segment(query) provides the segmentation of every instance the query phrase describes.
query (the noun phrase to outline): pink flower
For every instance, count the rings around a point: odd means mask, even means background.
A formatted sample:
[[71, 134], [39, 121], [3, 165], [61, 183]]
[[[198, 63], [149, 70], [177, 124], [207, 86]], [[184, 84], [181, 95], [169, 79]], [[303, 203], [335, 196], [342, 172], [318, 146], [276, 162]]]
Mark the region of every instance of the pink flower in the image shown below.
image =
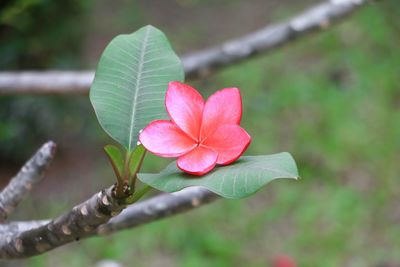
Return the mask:
[[297, 265], [295, 261], [290, 257], [287, 255], [283, 254], [275, 257], [274, 264], [273, 266], [276, 267], [297, 267]]
[[217, 91], [205, 103], [200, 93], [188, 85], [178, 82], [170, 82], [166, 94], [165, 105], [171, 120], [157, 120], [150, 123], [139, 136], [139, 140], [147, 150], [161, 157], [178, 157], [177, 166], [185, 172], [196, 175], [202, 175], [212, 170], [217, 164], [224, 165], [230, 164], [239, 158], [251, 142], [251, 137], [244, 129], [239, 126], [242, 113], [242, 108], [240, 92], [237, 88], [228, 88]]

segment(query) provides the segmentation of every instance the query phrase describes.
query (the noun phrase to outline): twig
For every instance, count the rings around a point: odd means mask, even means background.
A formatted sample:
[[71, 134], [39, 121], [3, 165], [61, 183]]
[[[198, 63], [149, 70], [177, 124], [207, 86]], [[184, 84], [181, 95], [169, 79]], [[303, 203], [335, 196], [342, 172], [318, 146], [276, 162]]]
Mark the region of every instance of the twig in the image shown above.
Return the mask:
[[16, 176], [12, 178], [8, 185], [0, 192], [0, 222], [4, 221], [8, 216], [27, 194], [32, 188], [32, 187], [42, 179], [44, 173], [48, 167], [54, 155], [56, 146], [54, 142], [50, 141], [42, 146], [36, 153], [21, 169]]
[[[334, 23], [347, 16], [367, 3], [367, 0], [330, 0], [309, 8], [298, 15], [290, 19], [274, 25], [270, 25], [251, 33], [236, 39], [231, 40], [217, 46], [183, 56], [182, 59], [187, 78], [193, 79], [209, 75], [213, 71], [250, 58], [256, 55], [268, 52], [291, 41], [307, 35], [311, 32], [320, 31], [330, 27]], [[42, 72], [38, 71], [23, 71], [21, 72], [4, 72], [0, 73], [0, 94], [76, 94], [87, 93], [90, 86], [93, 80], [94, 75], [94, 71], [46, 71]]]
[[192, 187], [172, 194], [163, 194], [135, 204], [127, 208], [119, 215], [109, 220], [113, 216], [120, 212], [124, 207], [118, 204], [110, 193], [110, 190], [101, 192], [95, 195], [90, 199], [84, 203], [77, 206], [66, 214], [56, 219], [36, 221], [16, 222], [0, 225], [0, 258], [5, 259], [22, 258], [40, 254], [70, 242], [94, 235], [102, 235], [125, 229], [134, 227], [193, 209], [218, 199], [217, 195], [201, 187]]

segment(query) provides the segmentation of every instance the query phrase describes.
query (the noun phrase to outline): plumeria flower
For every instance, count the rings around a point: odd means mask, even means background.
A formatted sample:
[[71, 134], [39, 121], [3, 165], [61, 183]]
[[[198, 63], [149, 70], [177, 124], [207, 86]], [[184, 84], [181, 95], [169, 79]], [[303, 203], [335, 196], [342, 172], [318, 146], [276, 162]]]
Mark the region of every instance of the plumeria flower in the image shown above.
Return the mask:
[[274, 262], [274, 267], [297, 267], [297, 265], [295, 261], [290, 257], [287, 255], [283, 254], [275, 257]]
[[217, 91], [205, 102], [199, 92], [188, 85], [178, 82], [170, 82], [166, 94], [165, 105], [171, 120], [157, 120], [150, 123], [140, 134], [139, 140], [145, 148], [154, 154], [163, 157], [178, 157], [177, 166], [185, 172], [195, 175], [202, 175], [212, 170], [217, 164], [224, 165], [230, 164], [239, 158], [251, 142], [251, 137], [244, 129], [239, 126], [242, 114], [241, 94], [237, 88], [228, 88]]

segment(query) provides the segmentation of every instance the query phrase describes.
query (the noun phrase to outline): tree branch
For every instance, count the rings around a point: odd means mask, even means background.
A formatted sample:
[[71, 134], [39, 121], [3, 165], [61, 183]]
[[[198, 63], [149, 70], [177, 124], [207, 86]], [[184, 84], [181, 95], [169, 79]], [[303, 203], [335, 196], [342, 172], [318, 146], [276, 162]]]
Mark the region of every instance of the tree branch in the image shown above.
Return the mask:
[[38, 183], [42, 178], [44, 173], [47, 169], [55, 153], [56, 146], [54, 142], [50, 141], [43, 145], [29, 161], [24, 165], [16, 176], [12, 178], [8, 185], [0, 192], [0, 222], [3, 222], [14, 209], [23, 199], [36, 183]]
[[191, 54], [183, 58], [187, 78], [197, 78], [208, 74], [212, 71], [247, 59], [259, 54], [268, 52], [300, 37], [306, 36], [309, 32], [324, 30], [340, 19], [345, 17], [362, 6], [367, 3], [367, 0], [330, 0], [312, 7], [292, 18], [283, 22], [268, 26], [239, 38], [224, 43], [220, 45]]
[[135, 204], [127, 208], [119, 215], [113, 218], [106, 224], [100, 226], [97, 230], [97, 234], [109, 234], [121, 230], [135, 227], [171, 216], [185, 212], [209, 203], [220, 198], [219, 196], [204, 188], [200, 187], [192, 187], [170, 194], [162, 194]]
[[127, 208], [120, 214], [110, 220], [111, 217], [116, 215], [125, 207], [117, 202], [113, 197], [110, 189], [101, 192], [95, 195], [84, 203], [74, 207], [71, 211], [56, 219], [36, 221], [16, 222], [0, 225], [0, 258], [5, 259], [9, 259], [22, 258], [40, 254], [70, 242], [91, 236], [109, 234], [116, 231], [134, 227], [157, 220], [187, 211], [211, 202], [219, 198], [217, 195], [201, 187], [191, 187], [172, 194], [163, 194], [135, 204]]
[[[330, 27], [334, 23], [347, 16], [367, 3], [367, 0], [330, 0], [309, 8], [298, 15], [292, 18], [277, 24], [265, 27], [256, 31], [241, 37], [210, 48], [183, 56], [182, 59], [187, 78], [193, 79], [209, 75], [213, 71], [247, 59], [259, 54], [268, 52], [291, 41], [307, 35], [312, 32], [320, 31]], [[94, 75], [93, 71], [24, 71], [20, 72], [4, 72], [0, 73], [0, 94], [74, 94], [87, 93], [90, 86], [93, 80]]]
[[112, 188], [109, 188], [94, 195], [89, 199], [83, 203], [76, 206], [70, 211], [59, 217], [43, 224], [41, 221], [37, 222], [11, 223], [8, 227], [8, 232], [5, 228], [7, 225], [2, 226], [1, 232], [3, 237], [0, 240], [0, 258], [5, 259], [22, 258], [37, 255], [65, 244], [93, 234], [98, 226], [107, 222], [113, 216], [119, 214], [126, 205], [120, 203], [114, 196]]

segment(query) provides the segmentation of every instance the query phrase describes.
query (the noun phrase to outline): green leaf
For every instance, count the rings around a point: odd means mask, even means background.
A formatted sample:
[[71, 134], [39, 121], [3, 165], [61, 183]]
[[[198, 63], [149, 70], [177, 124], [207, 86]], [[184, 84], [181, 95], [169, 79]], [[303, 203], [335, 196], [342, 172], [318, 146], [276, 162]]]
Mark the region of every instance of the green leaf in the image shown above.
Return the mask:
[[108, 158], [112, 165], [117, 178], [121, 178], [123, 174], [124, 164], [124, 159], [122, 153], [118, 147], [113, 145], [107, 145], [104, 147], [104, 151], [105, 151]]
[[114, 139], [131, 151], [136, 145], [139, 131], [153, 120], [167, 118], [164, 103], [166, 89], [169, 81], [183, 81], [184, 73], [182, 65], [178, 57], [174, 52], [164, 34], [159, 30], [151, 26], [146, 26], [132, 34], [120, 35], [113, 39], [102, 54], [90, 92], [90, 98], [98, 119], [104, 130]]
[[130, 171], [130, 175], [136, 175], [140, 168], [144, 157], [146, 152], [146, 150], [143, 145], [140, 144], [134, 149], [130, 157], [129, 164]]
[[184, 173], [177, 168], [174, 161], [158, 174], [138, 174], [138, 178], [143, 182], [159, 190], [167, 192], [174, 192], [190, 186], [202, 186], [226, 198], [241, 198], [246, 197], [254, 193], [269, 182], [275, 179], [282, 178], [287, 178], [298, 179], [298, 173], [295, 161], [288, 152], [271, 155], [253, 156], [246, 156], [241, 158], [231, 165], [216, 168], [211, 172], [203, 176], [194, 176]]

